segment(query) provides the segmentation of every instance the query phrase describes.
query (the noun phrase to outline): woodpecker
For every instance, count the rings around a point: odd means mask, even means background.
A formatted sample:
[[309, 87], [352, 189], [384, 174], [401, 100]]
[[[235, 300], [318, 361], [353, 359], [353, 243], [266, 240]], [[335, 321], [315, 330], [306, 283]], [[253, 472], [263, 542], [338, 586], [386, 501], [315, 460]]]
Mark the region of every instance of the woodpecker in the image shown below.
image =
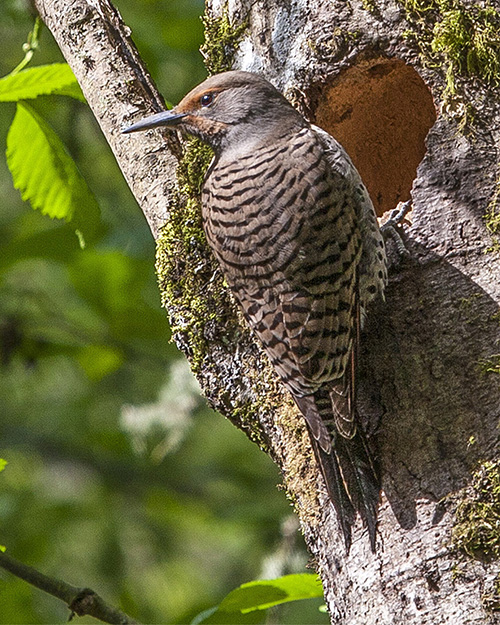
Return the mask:
[[234, 70], [212, 76], [188, 93], [175, 108], [147, 117], [122, 131], [128, 133], [158, 127], [176, 128], [207, 143], [215, 155], [207, 173], [202, 192], [202, 217], [207, 240], [245, 317], [305, 419], [313, 449], [349, 550], [353, 525], [358, 511], [368, 530], [371, 546], [375, 550], [379, 479], [362, 430], [356, 406], [356, 372], [360, 335], [369, 303], [383, 295], [387, 274], [384, 242], [368, 192], [347, 153], [334, 138], [305, 119], [272, 84], [255, 73]]

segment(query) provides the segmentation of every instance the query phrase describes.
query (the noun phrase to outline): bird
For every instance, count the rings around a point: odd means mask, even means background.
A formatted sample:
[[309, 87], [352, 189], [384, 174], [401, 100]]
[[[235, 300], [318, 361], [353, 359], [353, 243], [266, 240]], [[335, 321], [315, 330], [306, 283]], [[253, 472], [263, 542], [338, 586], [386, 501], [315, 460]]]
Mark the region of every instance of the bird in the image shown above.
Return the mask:
[[380, 481], [377, 467], [366, 441], [356, 403], [356, 378], [360, 337], [369, 304], [377, 297], [383, 298], [388, 275], [384, 241], [368, 191], [346, 151], [331, 135], [308, 121], [268, 80], [253, 72], [235, 70], [213, 75], [190, 91], [174, 109], [153, 114], [123, 129], [124, 134], [159, 127], [174, 128], [211, 146], [214, 154], [202, 187], [202, 219], [207, 241], [239, 306], [284, 386], [290, 392], [305, 421], [315, 458], [325, 481], [327, 495], [334, 507], [348, 552], [352, 542], [352, 528], [359, 513], [368, 532], [371, 548], [375, 552]]

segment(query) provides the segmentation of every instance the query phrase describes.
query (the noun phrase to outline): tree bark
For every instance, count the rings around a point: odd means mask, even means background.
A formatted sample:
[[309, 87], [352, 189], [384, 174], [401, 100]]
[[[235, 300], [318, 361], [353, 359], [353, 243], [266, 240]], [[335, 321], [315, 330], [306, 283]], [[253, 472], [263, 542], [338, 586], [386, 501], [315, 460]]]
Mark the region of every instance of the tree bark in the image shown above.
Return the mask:
[[[346, 554], [337, 522], [312, 455], [301, 417], [275, 378], [262, 352], [242, 323], [202, 241], [184, 248], [188, 257], [176, 262], [177, 286], [172, 288], [175, 272], [170, 271], [167, 307], [178, 344], [192, 360], [203, 388], [211, 403], [269, 452], [280, 467], [323, 583], [332, 622], [351, 625], [496, 623], [498, 561], [486, 553], [480, 561], [464, 555], [455, 545], [456, 512], [467, 492], [477, 462], [496, 459], [499, 444], [500, 388], [495, 362], [500, 350], [500, 278], [498, 252], [492, 251], [484, 214], [496, 210], [500, 108], [497, 95], [484, 74], [463, 76], [472, 55], [465, 50], [465, 62], [440, 47], [438, 35], [452, 17], [431, 0], [420, 13], [394, 1], [333, 3], [328, 0], [258, 3], [232, 0], [228, 8], [215, 0], [209, 3], [211, 17], [235, 25], [247, 20], [233, 67], [261, 72], [311, 118], [342, 141], [364, 177], [380, 214], [412, 196], [413, 210], [404, 238], [409, 255], [399, 256], [396, 246], [388, 242], [392, 262], [386, 303], [372, 311], [363, 341], [360, 402], [380, 460], [383, 482], [377, 552], [373, 554], [361, 522], [356, 525], [352, 550]], [[179, 195], [175, 189], [177, 160], [182, 150], [175, 136], [153, 132], [132, 137], [119, 135], [121, 125], [162, 108], [162, 102], [146, 73], [116, 11], [104, 0], [35, 0], [41, 14], [54, 35], [77, 78], [156, 237], [160, 236], [160, 226], [178, 213]], [[478, 19], [486, 19], [479, 9], [450, 2], [448, 11]], [[187, 287], [182, 277], [195, 264], [197, 269]], [[161, 271], [168, 245], [163, 240], [158, 263]]]

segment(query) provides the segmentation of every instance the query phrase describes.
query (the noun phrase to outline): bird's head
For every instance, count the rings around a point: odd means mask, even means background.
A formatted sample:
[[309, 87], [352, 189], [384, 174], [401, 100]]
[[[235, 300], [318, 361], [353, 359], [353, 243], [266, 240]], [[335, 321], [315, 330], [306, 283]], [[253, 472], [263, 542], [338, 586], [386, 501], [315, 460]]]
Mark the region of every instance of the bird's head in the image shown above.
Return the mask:
[[303, 127], [306, 122], [302, 117], [279, 92], [268, 81], [254, 73], [239, 71], [230, 71], [210, 77], [187, 94], [178, 105], [171, 110], [162, 112], [145, 118], [122, 131], [127, 133], [159, 127], [176, 128], [184, 132], [198, 137], [217, 151], [249, 143], [255, 144], [260, 140], [264, 140], [275, 132], [282, 133], [294, 127]]

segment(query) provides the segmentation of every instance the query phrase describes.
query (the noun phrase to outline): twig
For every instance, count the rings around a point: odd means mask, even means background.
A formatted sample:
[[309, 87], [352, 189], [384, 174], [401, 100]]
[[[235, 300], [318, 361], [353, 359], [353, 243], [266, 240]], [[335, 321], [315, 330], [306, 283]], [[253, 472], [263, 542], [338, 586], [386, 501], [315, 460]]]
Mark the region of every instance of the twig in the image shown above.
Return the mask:
[[89, 615], [104, 622], [114, 625], [139, 625], [139, 623], [117, 609], [109, 605], [96, 593], [88, 588], [75, 587], [61, 580], [44, 575], [32, 567], [18, 561], [5, 553], [0, 552], [0, 567], [6, 570], [41, 590], [65, 602], [71, 611], [72, 615]]
[[25, 68], [30, 62], [39, 45], [39, 41], [40, 31], [43, 24], [41, 19], [38, 15], [35, 19], [33, 30], [29, 32], [27, 42], [23, 44], [22, 48], [25, 56], [21, 62], [11, 71], [9, 75], [15, 75]]

